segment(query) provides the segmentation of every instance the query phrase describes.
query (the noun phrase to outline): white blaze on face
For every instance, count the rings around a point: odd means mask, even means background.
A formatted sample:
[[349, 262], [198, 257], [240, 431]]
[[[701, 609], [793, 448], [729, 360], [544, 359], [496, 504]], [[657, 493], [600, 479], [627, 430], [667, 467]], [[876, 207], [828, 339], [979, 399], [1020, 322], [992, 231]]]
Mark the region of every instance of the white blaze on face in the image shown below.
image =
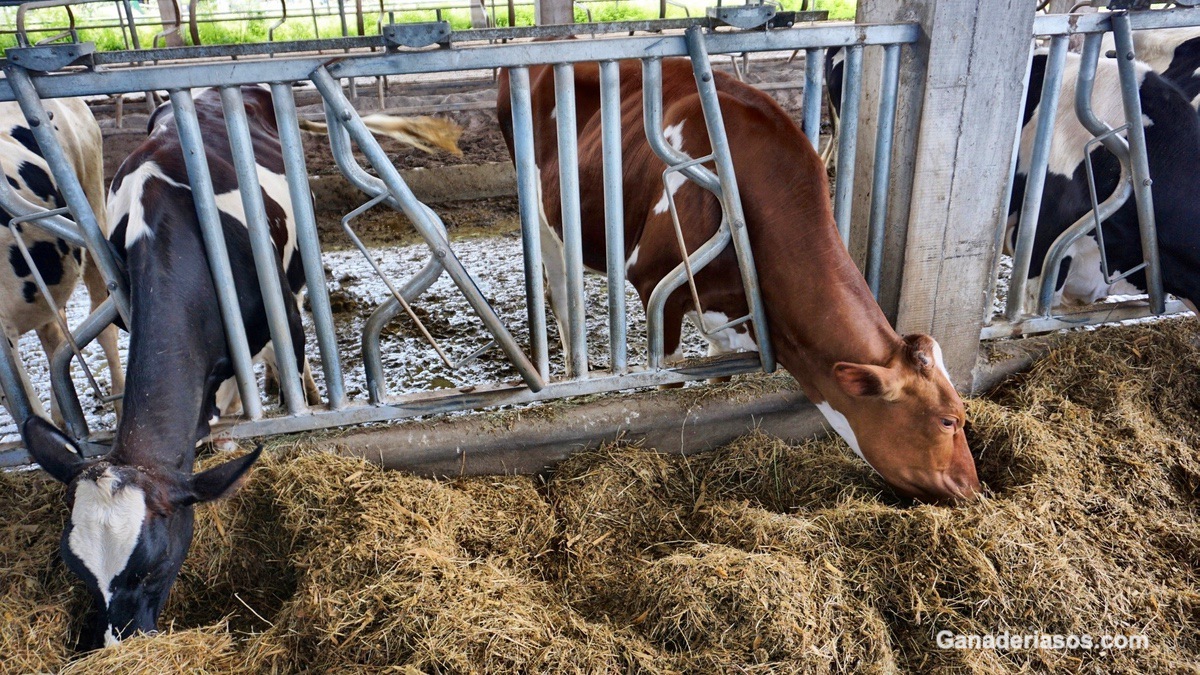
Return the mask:
[[933, 358], [936, 368], [941, 372], [948, 382], [952, 382], [949, 374], [944, 364], [943, 355], [940, 345], [936, 340], [932, 340], [933, 344]]
[[110, 467], [96, 480], [80, 480], [77, 485], [71, 518], [72, 528], [67, 540], [70, 550], [94, 576], [107, 606], [111, 597], [111, 583], [125, 568], [137, 544], [146, 514], [145, 495], [139, 487], [131, 485], [118, 485], [116, 476]]
[[[674, 194], [687, 180], [681, 172], [675, 171], [666, 175], [665, 180], [666, 184], [662, 196], [653, 209], [653, 214], [663, 214], [669, 210], [669, 201]], [[683, 138], [682, 134], [683, 122], [668, 126], [664, 130], [663, 135], [669, 144], [677, 150], [682, 151]]]

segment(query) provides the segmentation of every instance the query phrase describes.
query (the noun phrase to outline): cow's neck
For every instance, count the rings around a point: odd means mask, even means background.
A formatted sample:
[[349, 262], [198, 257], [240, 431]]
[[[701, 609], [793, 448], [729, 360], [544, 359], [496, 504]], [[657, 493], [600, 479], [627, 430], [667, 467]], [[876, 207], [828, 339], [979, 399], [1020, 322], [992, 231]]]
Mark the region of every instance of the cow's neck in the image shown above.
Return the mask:
[[[833, 365], [840, 362], [881, 365], [888, 363], [902, 342], [876, 303], [859, 271], [847, 254], [834, 225], [824, 180], [807, 184], [798, 180], [789, 194], [781, 195], [777, 186], [767, 182], [742, 186], [756, 264], [768, 313], [771, 334], [778, 361], [797, 379], [807, 395], [816, 402], [840, 398], [832, 379]], [[823, 167], [812, 157], [814, 175], [824, 175]], [[806, 156], [797, 153], [796, 162], [806, 161]]]
[[129, 357], [123, 415], [118, 427], [112, 457], [123, 463], [158, 466], [190, 472], [194, 461], [197, 428], [213, 368], [213, 357], [214, 339], [223, 340], [219, 315], [203, 307], [195, 306], [195, 289], [184, 288], [174, 279], [195, 277], [185, 273], [175, 277], [158, 275], [155, 283], [134, 283], [131, 292], [131, 317]]

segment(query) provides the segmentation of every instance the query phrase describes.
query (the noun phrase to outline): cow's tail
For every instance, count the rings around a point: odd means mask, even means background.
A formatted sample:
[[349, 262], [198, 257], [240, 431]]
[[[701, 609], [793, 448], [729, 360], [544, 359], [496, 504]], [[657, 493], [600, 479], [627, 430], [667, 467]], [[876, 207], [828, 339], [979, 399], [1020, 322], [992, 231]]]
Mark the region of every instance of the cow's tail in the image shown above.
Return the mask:
[[[375, 134], [389, 137], [431, 154], [435, 154], [438, 148], [460, 157], [463, 154], [457, 143], [463, 129], [453, 122], [442, 118], [427, 116], [398, 116], [383, 114], [373, 114], [362, 118], [365, 125]], [[319, 134], [328, 134], [328, 129], [325, 123], [301, 119], [299, 125], [302, 131]]]

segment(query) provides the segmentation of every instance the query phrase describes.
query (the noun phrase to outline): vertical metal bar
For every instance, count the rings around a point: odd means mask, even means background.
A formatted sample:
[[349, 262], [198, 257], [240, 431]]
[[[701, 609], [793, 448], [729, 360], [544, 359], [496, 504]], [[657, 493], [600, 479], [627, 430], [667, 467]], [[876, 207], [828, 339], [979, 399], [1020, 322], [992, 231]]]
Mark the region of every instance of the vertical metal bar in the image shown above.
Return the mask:
[[56, 186], [69, 207], [76, 223], [87, 243], [92, 259], [98, 266], [106, 282], [110, 295], [114, 298], [125, 325], [129, 325], [129, 298], [125, 280], [116, 261], [72, 165], [66, 157], [28, 73], [25, 69], [10, 64], [5, 67], [6, 76], [42, 153], [53, 175]]
[[[0, 336], [0, 386], [4, 391], [5, 403], [10, 415], [16, 423], [19, 429], [23, 429], [24, 422], [34, 415], [46, 417], [45, 411], [31, 386], [16, 350], [16, 346], [8, 338]], [[86, 435], [86, 424], [83, 431]]]
[[825, 49], [806, 49], [805, 54], [805, 81], [803, 97], [804, 132], [815, 148], [819, 152], [823, 78], [824, 72]]
[[627, 322], [625, 302], [625, 253], [623, 183], [621, 131], [620, 65], [617, 61], [602, 61], [600, 65], [601, 113], [605, 210], [605, 224], [610, 350], [610, 368], [613, 373], [624, 373], [627, 369]]
[[213, 186], [192, 96], [189, 90], [174, 90], [169, 93], [197, 215], [203, 237], [224, 326], [228, 345], [241, 398], [244, 413], [252, 420], [262, 419], [263, 412], [252, 361], [220, 217], [215, 201]]
[[284, 298], [278, 253], [272, 239], [266, 215], [243, 98], [239, 87], [221, 87], [220, 92], [233, 162], [237, 173], [240, 193], [246, 217], [253, 258], [275, 354], [281, 388], [290, 414], [300, 414], [308, 410], [295, 355], [294, 346]]
[[[69, 343], [63, 344], [53, 355], [48, 355], [50, 360], [50, 377], [52, 394], [57, 403], [68, 433], [76, 439], [86, 439], [89, 433], [89, 428], [70, 374], [70, 364], [76, 353]], [[80, 349], [89, 344], [118, 317], [114, 301], [109, 297], [72, 332], [71, 338]], [[87, 366], [81, 363], [82, 368]]]
[[[382, 366], [381, 335], [383, 328], [403, 311], [403, 307], [395, 297], [389, 297], [374, 310], [364, 325], [361, 340], [361, 348], [368, 390], [369, 403], [377, 405], [383, 402], [386, 395], [386, 383]], [[412, 277], [398, 292], [410, 304], [436, 281], [442, 272], [442, 268], [435, 258], [431, 258], [419, 272]]]
[[892, 44], [884, 47], [883, 69], [881, 78], [879, 111], [874, 158], [869, 227], [867, 269], [866, 279], [873, 295], [878, 299], [880, 286], [888, 202], [888, 197], [899, 75], [900, 45]]
[[582, 242], [579, 186], [574, 65], [570, 64], [555, 64], [554, 75], [562, 223], [562, 240], [566, 279], [568, 316], [567, 321], [568, 342], [571, 349], [569, 368], [571, 377], [584, 377], [588, 369], [585, 303], [583, 281]]
[[323, 66], [313, 71], [312, 80], [334, 113], [384, 182], [394, 198], [471, 305], [519, 373], [531, 391], [540, 391], [546, 383], [482, 294], [461, 262], [453, 253], [435, 218], [431, 217], [428, 208], [418, 200], [401, 177], [389, 158], [345, 97], [337, 81]]
[[1000, 215], [993, 244], [995, 255], [993, 270], [989, 278], [987, 301], [982, 319], [985, 325], [990, 325], [994, 317], [994, 307], [1000, 268], [1000, 255], [1004, 248], [1011, 208], [1012, 195], [1016, 178], [1021, 144], [1023, 117], [1029, 91], [1034, 51], [1031, 46], [1019, 105], [1016, 111], [1016, 132], [1014, 136], [1010, 167], [1003, 200], [1004, 210]]
[[1023, 310], [1035, 236], [1043, 194], [1068, 45], [1068, 36], [1053, 36], [1051, 42], [1038, 110], [1038, 119], [1019, 223], [1019, 228], [1013, 254], [1013, 264], [1005, 313], [1008, 320], [1015, 321], [1023, 314]]
[[1163, 291], [1151, 184], [1138, 86], [1139, 82], [1134, 63], [1135, 55], [1128, 11], [1113, 13], [1111, 20], [1115, 45], [1118, 55], [1117, 62], [1120, 78], [1122, 101], [1129, 128], [1127, 132], [1133, 187], [1140, 227], [1140, 237], [1145, 268], [1146, 285], [1152, 312], [1162, 314], [1165, 310], [1165, 297]]
[[[668, 165], [688, 163], [692, 158], [671, 146], [665, 139], [664, 132], [662, 90], [662, 65], [660, 57], [651, 57], [642, 60], [643, 89], [643, 117], [646, 136], [651, 149]], [[701, 165], [693, 163], [680, 170], [687, 178], [719, 197], [721, 188], [718, 178], [710, 171]]]
[[271, 87], [289, 191], [293, 206], [298, 249], [301, 255], [306, 281], [308, 297], [321, 358], [330, 409], [341, 409], [347, 402], [337, 345], [337, 340], [322, 261], [320, 244], [313, 209], [313, 202], [298, 125], [293, 89], [290, 83], [272, 83]]
[[862, 45], [853, 45], [846, 48], [844, 67], [844, 82], [841, 106], [837, 169], [834, 202], [834, 211], [837, 228], [844, 244], [849, 242], [859, 111], [862, 80]]
[[751, 247], [727, 134], [721, 111], [713, 74], [704, 41], [702, 30], [699, 26], [691, 26], [685, 33], [706, 125], [720, 184], [725, 218], [729, 225], [747, 302], [754, 325], [756, 341], [764, 371], [773, 372], [776, 366], [765, 308], [762, 301], [755, 261]]
[[512, 113], [515, 164], [517, 172], [519, 202], [525, 270], [525, 284], [531, 347], [533, 358], [542, 377], [549, 379], [548, 347], [540, 232], [540, 179], [534, 149], [530, 84], [528, 67], [509, 69], [510, 93]]

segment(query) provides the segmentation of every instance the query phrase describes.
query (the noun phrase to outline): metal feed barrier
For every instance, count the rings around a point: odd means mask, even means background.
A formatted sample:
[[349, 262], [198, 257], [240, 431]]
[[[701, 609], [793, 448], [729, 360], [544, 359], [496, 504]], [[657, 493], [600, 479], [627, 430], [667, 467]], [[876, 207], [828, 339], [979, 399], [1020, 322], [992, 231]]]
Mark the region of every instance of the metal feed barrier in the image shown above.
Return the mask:
[[[84, 346], [119, 315], [128, 316], [127, 283], [45, 118], [41, 99], [160, 90], [170, 92], [245, 413], [214, 428], [214, 435], [226, 438], [268, 435], [704, 379], [776, 368], [708, 54], [806, 50], [805, 130], [814, 144], [818, 142], [820, 85], [826, 47], [849, 47], [845, 109], [858, 107], [863, 48], [885, 52], [877, 152], [890, 157], [902, 45], [917, 41], [918, 25], [833, 25], [761, 30], [717, 29], [718, 19], [581, 26], [590, 35], [686, 27], [686, 33], [543, 42], [521, 40], [564, 32], [565, 27], [450, 32], [444, 24], [387, 27], [381, 37], [348, 39], [337, 59], [312, 54], [340, 41], [276, 44], [275, 58], [261, 58], [261, 44], [101, 54], [65, 44], [10, 49], [0, 85], [0, 100], [18, 100], [52, 168], [74, 222], [21, 201], [0, 185], [0, 205], [30, 223], [88, 247], [112, 289], [111, 299], [73, 331], [74, 342]], [[454, 251], [440, 217], [413, 194], [343, 93], [343, 84], [357, 77], [505, 68], [510, 71], [529, 343], [527, 351], [490, 305]], [[191, 94], [196, 87], [219, 87], [271, 332], [277, 354], [290, 354], [292, 347], [267, 226], [239, 86], [268, 82], [275, 106], [325, 385], [323, 406], [306, 406], [298, 370], [290, 358], [278, 359], [287, 410], [266, 415], [245, 336]], [[292, 89], [298, 82], [312, 82], [323, 98], [332, 154], [346, 178], [365, 193], [364, 204], [342, 220], [353, 241], [353, 219], [380, 203], [405, 213], [431, 251], [423, 270], [401, 284], [385, 280], [392, 295], [374, 309], [362, 332], [362, 355], [369, 393], [365, 401], [347, 396], [327, 289]], [[628, 364], [624, 278], [618, 60], [641, 60], [645, 87], [643, 106], [647, 137], [668, 168], [717, 195], [725, 217], [719, 231], [660, 282], [648, 304], [648, 361], [643, 365]], [[382, 327], [412, 306], [443, 272], [449, 276], [522, 381], [393, 396], [386, 392], [381, 343]], [[572, 64], [599, 61], [601, 77], [609, 330], [609, 369], [590, 371], [587, 359]], [[709, 331], [749, 322], [759, 337], [760, 351], [695, 360], [675, 367], [663, 366], [662, 312], [665, 299], [731, 244], [736, 254], [751, 314]], [[563, 210], [562, 216], [568, 286], [570, 376], [551, 380], [539, 232], [539, 175], [534, 164], [529, 67], [540, 63], [554, 66]], [[688, 57], [692, 61], [713, 151], [708, 158], [691, 158], [673, 149], [663, 136], [661, 58]], [[68, 346], [54, 355], [51, 378], [70, 433], [92, 453], [103, 452], [108, 431], [89, 429], [68, 371], [74, 352]], [[0, 380], [16, 421], [41, 413], [12, 348], [0, 349]], [[847, 234], [854, 172], [847, 170], [837, 184], [839, 229]], [[871, 203], [871, 251], [881, 249], [886, 197]], [[877, 162], [873, 176], [874, 194], [887, 195], [891, 162]], [[857, 134], [845, 134], [841, 156], [853, 160]], [[351, 151], [353, 143], [363, 152], [375, 176], [357, 163]], [[21, 451], [0, 455], [0, 465], [26, 461]], [[474, 44], [474, 40], [512, 40], [506, 44]], [[156, 66], [134, 65], [158, 58]], [[446, 364], [453, 361], [434, 344]]]
[[[1037, 16], [1034, 26], [1035, 37], [1049, 39], [1046, 71], [1039, 103], [1039, 114], [1026, 182], [1005, 307], [1002, 315], [988, 317], [981, 334], [985, 340], [1186, 311], [1184, 304], [1165, 295], [1162, 285], [1153, 201], [1136, 71], [1133, 60], [1117, 57], [1125, 124], [1113, 128], [1097, 118], [1092, 108], [1092, 95], [1103, 34], [1112, 32], [1118, 54], [1134, 54], [1132, 30], [1200, 26], [1200, 9], [1120, 11], [1109, 14], [1060, 15]], [[1094, 137], [1079, 148], [1090, 179], [1091, 209], [1054, 240], [1043, 261], [1035, 307], [1026, 307], [1028, 279], [1054, 131], [1054, 115], [1044, 113], [1058, 109], [1069, 38], [1073, 34], [1085, 35], [1074, 103], [1076, 118]], [[1102, 235], [1099, 224], [1123, 206], [1132, 196], [1136, 203], [1143, 263], [1118, 275], [1112, 274], [1101, 246], [1101, 268], [1109, 284], [1144, 270], [1147, 286], [1147, 300], [1131, 300], [1054, 313], [1055, 282], [1071, 244], [1095, 231]], [[1102, 202], [1098, 202], [1089, 153], [1099, 143], [1119, 159], [1122, 172], [1116, 190]], [[996, 248], [1001, 251], [1007, 220], [1006, 213], [997, 228]], [[1015, 152], [1009, 184], [1010, 195], [1018, 166]], [[995, 297], [994, 280], [989, 295]]]

